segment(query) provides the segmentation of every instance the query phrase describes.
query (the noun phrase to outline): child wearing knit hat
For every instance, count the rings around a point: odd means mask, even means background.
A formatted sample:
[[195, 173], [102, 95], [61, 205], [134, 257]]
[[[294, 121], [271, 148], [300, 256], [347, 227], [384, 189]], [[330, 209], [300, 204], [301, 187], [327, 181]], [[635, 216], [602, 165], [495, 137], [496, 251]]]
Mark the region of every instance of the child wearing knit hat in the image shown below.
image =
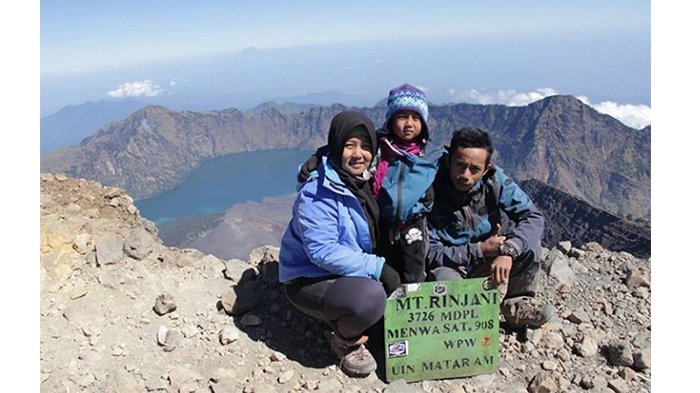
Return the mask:
[[429, 244], [426, 215], [432, 208], [432, 183], [435, 177], [440, 159], [445, 150], [430, 141], [428, 125], [428, 103], [423, 91], [409, 84], [404, 84], [390, 90], [387, 100], [384, 127], [378, 131], [379, 149], [378, 161], [374, 171], [373, 193], [379, 202], [381, 218], [380, 225], [380, 237], [378, 253], [386, 257], [389, 264], [399, 273], [402, 282], [420, 282], [425, 280], [425, 263]]

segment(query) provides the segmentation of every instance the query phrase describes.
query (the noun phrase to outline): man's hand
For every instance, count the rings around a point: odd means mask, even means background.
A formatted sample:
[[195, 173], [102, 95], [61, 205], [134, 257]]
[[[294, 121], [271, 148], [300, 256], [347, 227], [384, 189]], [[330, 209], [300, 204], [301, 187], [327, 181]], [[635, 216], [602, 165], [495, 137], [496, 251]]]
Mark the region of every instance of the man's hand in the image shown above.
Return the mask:
[[318, 165], [319, 161], [316, 155], [313, 154], [301, 165], [299, 173], [297, 175], [297, 182], [303, 183], [307, 181], [310, 177], [310, 173], [316, 169]]
[[314, 154], [309, 157], [301, 166], [299, 173], [297, 175], [297, 182], [303, 183], [307, 181], [310, 176], [311, 172], [315, 170], [322, 161], [322, 157], [328, 153], [328, 149], [327, 144], [318, 148]]
[[500, 228], [500, 224], [497, 224], [495, 233], [481, 243], [481, 250], [484, 257], [491, 257], [500, 255], [499, 248], [505, 241], [506, 237], [499, 234]]
[[481, 250], [484, 257], [491, 257], [500, 255], [499, 250], [499, 246], [505, 242], [506, 238], [505, 236], [493, 235], [481, 243]]
[[498, 285], [505, 282], [509, 277], [512, 266], [513, 261], [512, 257], [506, 255], [502, 255], [495, 258], [491, 265], [492, 275], [492, 280]]

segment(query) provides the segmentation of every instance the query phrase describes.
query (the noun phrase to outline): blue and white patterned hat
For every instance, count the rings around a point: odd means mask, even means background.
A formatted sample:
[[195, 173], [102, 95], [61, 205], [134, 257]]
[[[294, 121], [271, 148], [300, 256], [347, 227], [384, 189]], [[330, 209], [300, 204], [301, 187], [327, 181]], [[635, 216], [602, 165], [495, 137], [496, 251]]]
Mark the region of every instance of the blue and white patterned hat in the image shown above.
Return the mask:
[[388, 128], [390, 120], [395, 112], [401, 110], [411, 110], [418, 113], [422, 119], [424, 130], [427, 131], [428, 109], [428, 101], [423, 91], [409, 84], [403, 84], [391, 90], [390, 91], [387, 100], [387, 108], [385, 114], [385, 122], [384, 127]]

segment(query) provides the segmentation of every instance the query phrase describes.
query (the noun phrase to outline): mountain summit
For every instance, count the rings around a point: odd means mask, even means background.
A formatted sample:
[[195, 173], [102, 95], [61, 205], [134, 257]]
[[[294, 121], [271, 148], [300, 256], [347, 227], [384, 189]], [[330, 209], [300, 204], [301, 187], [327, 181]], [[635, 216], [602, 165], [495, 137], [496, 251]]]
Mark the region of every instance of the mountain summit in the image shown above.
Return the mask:
[[401, 381], [386, 385], [377, 373], [361, 379], [347, 377], [337, 366], [337, 358], [328, 345], [329, 328], [297, 310], [287, 302], [277, 278], [278, 248], [266, 246], [252, 251], [247, 262], [236, 259], [224, 260], [192, 250], [164, 247], [156, 236], [154, 224], [141, 218], [129, 195], [122, 190], [58, 174], [41, 174], [41, 224], [40, 383], [42, 392], [274, 392], [279, 391], [352, 392], [455, 392], [500, 391], [504, 392], [585, 391], [649, 392], [651, 388], [651, 300], [650, 261], [622, 252], [611, 252], [590, 241], [577, 248], [565, 241], [544, 253], [541, 297], [556, 308], [555, 318], [542, 329], [517, 332], [502, 330], [499, 336], [500, 356], [498, 373], [474, 377], [420, 382], [409, 385]]

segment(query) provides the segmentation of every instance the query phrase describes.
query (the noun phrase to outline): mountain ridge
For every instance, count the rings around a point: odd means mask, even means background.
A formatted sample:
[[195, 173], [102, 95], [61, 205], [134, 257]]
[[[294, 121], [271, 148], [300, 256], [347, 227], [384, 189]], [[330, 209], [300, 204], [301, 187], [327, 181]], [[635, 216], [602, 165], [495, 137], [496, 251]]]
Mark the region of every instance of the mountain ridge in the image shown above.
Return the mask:
[[[578, 196], [603, 209], [639, 217], [648, 217], [650, 213], [650, 132], [631, 129], [608, 115], [603, 115], [571, 96], [552, 96], [522, 107], [509, 107], [502, 105], [459, 104], [431, 107], [429, 125], [432, 139], [441, 144], [447, 144], [453, 130], [466, 126], [479, 127], [489, 132], [496, 148], [495, 161], [516, 179], [534, 178]], [[335, 114], [350, 107], [339, 104], [312, 108], [298, 114], [283, 113], [271, 106], [257, 114], [231, 109], [205, 112], [171, 111], [161, 106], [147, 106], [121, 121], [112, 123], [83, 141], [79, 147], [53, 153], [42, 160], [42, 171], [64, 172], [74, 176], [94, 179], [106, 184], [122, 187], [138, 198], [151, 196], [175, 186], [195, 167], [204, 160], [221, 155], [245, 151], [279, 148], [313, 149], [325, 144], [328, 124]], [[364, 112], [378, 125], [383, 124], [383, 109], [379, 107], [353, 108]]]

